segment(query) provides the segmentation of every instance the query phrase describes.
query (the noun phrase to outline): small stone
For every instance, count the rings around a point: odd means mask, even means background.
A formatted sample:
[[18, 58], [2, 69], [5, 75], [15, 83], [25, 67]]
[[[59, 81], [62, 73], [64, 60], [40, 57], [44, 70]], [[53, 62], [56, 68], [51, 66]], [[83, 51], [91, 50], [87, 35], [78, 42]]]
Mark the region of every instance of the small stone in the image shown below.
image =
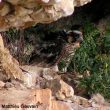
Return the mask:
[[0, 82], [0, 88], [4, 87], [5, 83], [1, 81]]
[[56, 97], [61, 100], [64, 100], [70, 98], [74, 96], [74, 92], [73, 88], [66, 83], [62, 80], [61, 79], [59, 83], [60, 87], [60, 88], [56, 94]]
[[91, 99], [90, 101], [93, 102], [100, 104], [104, 104], [105, 103], [105, 99], [104, 98], [101, 94], [97, 93], [98, 94], [94, 94]]
[[6, 88], [10, 88], [15, 86], [10, 82], [6, 82], [4, 86]]

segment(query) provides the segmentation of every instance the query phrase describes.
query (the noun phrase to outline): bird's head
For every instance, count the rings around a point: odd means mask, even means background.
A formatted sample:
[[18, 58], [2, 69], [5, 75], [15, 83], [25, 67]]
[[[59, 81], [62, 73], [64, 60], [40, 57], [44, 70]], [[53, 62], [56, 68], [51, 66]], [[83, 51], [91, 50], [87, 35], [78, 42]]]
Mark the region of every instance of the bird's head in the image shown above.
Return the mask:
[[81, 42], [82, 44], [83, 39], [83, 35], [81, 31], [75, 30], [73, 31], [68, 31], [67, 34], [67, 40], [69, 44], [72, 44], [76, 46], [76, 47], [80, 47]]

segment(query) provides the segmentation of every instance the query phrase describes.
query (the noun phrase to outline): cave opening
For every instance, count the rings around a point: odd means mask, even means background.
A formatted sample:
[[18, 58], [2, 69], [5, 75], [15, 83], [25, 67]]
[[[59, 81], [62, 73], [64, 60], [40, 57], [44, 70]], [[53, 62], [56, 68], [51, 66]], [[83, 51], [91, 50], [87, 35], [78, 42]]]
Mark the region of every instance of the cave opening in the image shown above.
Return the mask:
[[[86, 14], [87, 18], [89, 16], [91, 19], [91, 21], [96, 22], [105, 17], [110, 15], [110, 1], [108, 0], [104, 1], [106, 0], [99, 0], [101, 1], [97, 0], [93, 0], [93, 1], [81, 7], [76, 8], [75, 13], [77, 13], [84, 12], [82, 13]], [[75, 14], [72, 15], [75, 16]]]

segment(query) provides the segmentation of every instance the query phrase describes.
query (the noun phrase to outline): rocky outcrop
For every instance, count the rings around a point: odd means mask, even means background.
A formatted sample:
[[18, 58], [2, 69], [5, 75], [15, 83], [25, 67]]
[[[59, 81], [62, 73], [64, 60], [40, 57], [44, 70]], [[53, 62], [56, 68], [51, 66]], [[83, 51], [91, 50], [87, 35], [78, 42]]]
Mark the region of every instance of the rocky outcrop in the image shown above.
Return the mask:
[[3, 76], [2, 73], [4, 74], [5, 72], [6, 74], [7, 79], [12, 77], [16, 79], [16, 78], [20, 79], [24, 78], [22, 76], [22, 71], [19, 67], [19, 62], [11, 56], [11, 55], [8, 49], [4, 47], [4, 45], [3, 40], [1, 34], [0, 37], [0, 71], [1, 75], [0, 80], [2, 79], [3, 80], [7, 80], [3, 78], [5, 77], [1, 77]]
[[[97, 110], [95, 109], [100, 110], [108, 110], [110, 109], [108, 105], [104, 105], [104, 104], [102, 105], [97, 103], [96, 105], [94, 102], [94, 106], [91, 104], [85, 107], [84, 108], [84, 104], [82, 105], [79, 104], [75, 102], [73, 103], [68, 102], [60, 101], [57, 100], [52, 98], [52, 95], [51, 90], [47, 89], [35, 90], [37, 89], [25, 90], [20, 90], [11, 88], [7, 90], [6, 89], [0, 90], [0, 110], [8, 109], [9, 110], [16, 110], [14, 109], [21, 110], [32, 110], [30, 109], [37, 110]], [[89, 102], [89, 100], [86, 101]]]
[[58, 20], [59, 18], [71, 15], [74, 11], [74, 7], [81, 6], [91, 1], [92, 0], [26, 0], [28, 1], [22, 0], [7, 0], [3, 1], [3, 0], [0, 3], [0, 31], [4, 31], [10, 28], [11, 27], [22, 28], [20, 27], [25, 28], [34, 25], [38, 23], [49, 23]]
[[[5, 48], [3, 43], [2, 36], [0, 36], [0, 110], [6, 109], [11, 110], [16, 110], [14, 109], [23, 110], [31, 110], [29, 109], [38, 110], [97, 110], [105, 110], [110, 109], [109, 105], [100, 94], [97, 94], [92, 97], [91, 100], [86, 99], [79, 96], [76, 96], [72, 87], [66, 83], [61, 79], [61, 74], [58, 70], [57, 73], [54, 69], [50, 68], [43, 68], [35, 66], [30, 65], [22, 66], [20, 67], [16, 60], [10, 55], [9, 51]], [[7, 76], [7, 79], [11, 77], [10, 81], [8, 80], [2, 81], [2, 74], [5, 75], [6, 73], [5, 79]]]

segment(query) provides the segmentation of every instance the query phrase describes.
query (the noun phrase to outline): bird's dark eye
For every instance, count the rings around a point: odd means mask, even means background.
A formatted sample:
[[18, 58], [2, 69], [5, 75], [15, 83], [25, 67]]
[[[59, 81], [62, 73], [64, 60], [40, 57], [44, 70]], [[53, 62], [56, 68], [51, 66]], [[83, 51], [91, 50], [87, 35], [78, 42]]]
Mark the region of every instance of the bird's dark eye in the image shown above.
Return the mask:
[[74, 40], [81, 43], [83, 41], [83, 37], [82, 32], [78, 31], [73, 31], [73, 37], [76, 39]]

